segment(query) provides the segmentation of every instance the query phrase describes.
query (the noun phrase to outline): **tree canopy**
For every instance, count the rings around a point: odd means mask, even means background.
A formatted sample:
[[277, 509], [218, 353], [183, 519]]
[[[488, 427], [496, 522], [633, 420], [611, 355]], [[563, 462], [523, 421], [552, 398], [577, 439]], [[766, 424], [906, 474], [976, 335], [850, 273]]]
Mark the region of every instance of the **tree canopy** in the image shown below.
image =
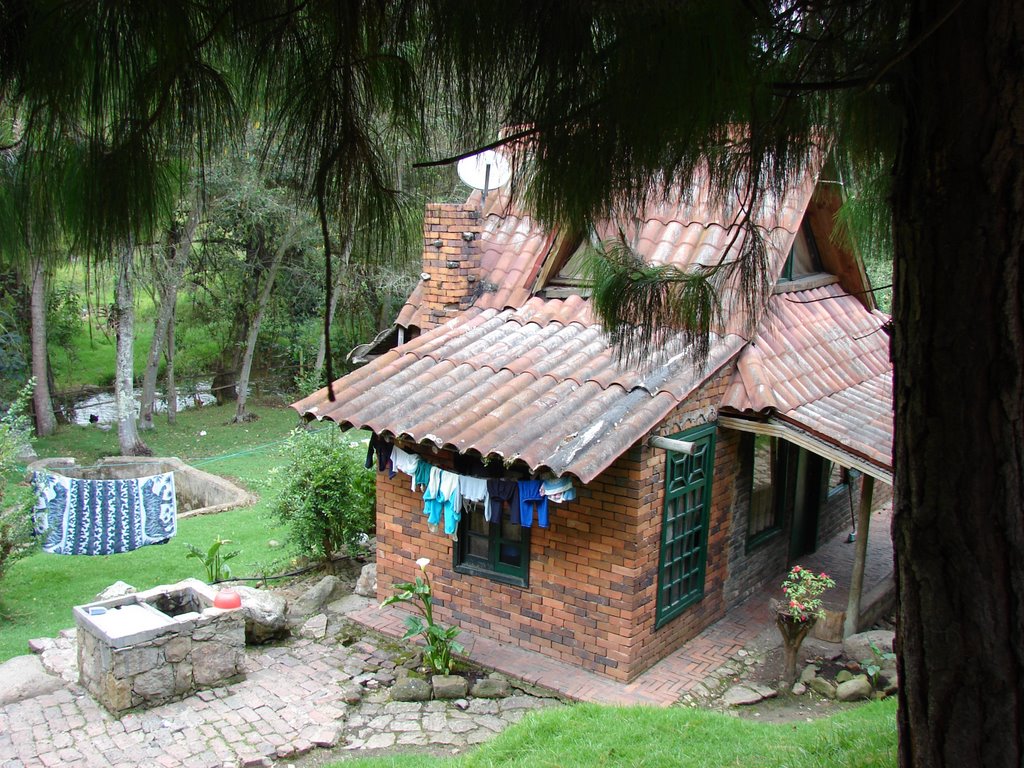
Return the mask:
[[[16, 171], [34, 191], [25, 221], [56, 209], [69, 235], [99, 251], [154, 227], [184, 169], [203, 165], [256, 114], [265, 126], [264, 157], [297, 157], [296, 193], [316, 205], [327, 264], [331, 263], [330, 221], [377, 220], [400, 211], [399, 172], [389, 146], [398, 137], [427, 160], [449, 160], [491, 144], [503, 144], [517, 162], [513, 186], [541, 216], [580, 225], [703, 175], [722, 196], [739, 193], [734, 228], [749, 233], [725, 269], [740, 269], [752, 297], [765, 286], [758, 234], [749, 214], [819, 153], [828, 153], [844, 179], [874, 191], [874, 203], [859, 207], [847, 221], [895, 227], [897, 277], [895, 330], [897, 461], [896, 541], [901, 607], [901, 754], [905, 764], [1022, 764], [1024, 703], [1024, 535], [1020, 513], [1024, 489], [1020, 256], [1024, 246], [1024, 182], [1019, 115], [1024, 113], [1024, 9], [1008, 0], [671, 0], [485, 3], [456, 0], [243, 1], [43, 0], [0, 3], [0, 80], [7, 151], [23, 158]], [[677, 282], [683, 294], [664, 292], [637, 314], [628, 302], [602, 306], [607, 323], [682, 324], [699, 336], [707, 312], [694, 312], [684, 293], [705, 290], [712, 273]], [[947, 637], [972, 633], [992, 622], [978, 666], [960, 675], [952, 657], [972, 655]], [[961, 256], [985, 247], [970, 273], [961, 273]], [[943, 468], [958, 440], [959, 472]], [[958, 276], [955, 289], [934, 282], [943, 273]], [[632, 274], [626, 269], [606, 282], [621, 286]], [[973, 221], [957, 226], [963, 208]], [[940, 610], [940, 595], [957, 610]]]

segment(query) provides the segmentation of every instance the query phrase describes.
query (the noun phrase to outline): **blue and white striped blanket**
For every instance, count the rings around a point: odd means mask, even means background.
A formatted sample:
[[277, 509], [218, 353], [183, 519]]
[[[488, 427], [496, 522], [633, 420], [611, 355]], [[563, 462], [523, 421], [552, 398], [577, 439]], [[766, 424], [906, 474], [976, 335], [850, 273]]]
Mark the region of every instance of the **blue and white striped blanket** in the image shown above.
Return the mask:
[[106, 555], [130, 551], [149, 544], [163, 543], [176, 534], [176, 499], [173, 472], [168, 472], [148, 477], [119, 480], [78, 479], [45, 472], [34, 472], [32, 481], [37, 497], [34, 515], [35, 535], [43, 537], [43, 550], [55, 554], [88, 555]]

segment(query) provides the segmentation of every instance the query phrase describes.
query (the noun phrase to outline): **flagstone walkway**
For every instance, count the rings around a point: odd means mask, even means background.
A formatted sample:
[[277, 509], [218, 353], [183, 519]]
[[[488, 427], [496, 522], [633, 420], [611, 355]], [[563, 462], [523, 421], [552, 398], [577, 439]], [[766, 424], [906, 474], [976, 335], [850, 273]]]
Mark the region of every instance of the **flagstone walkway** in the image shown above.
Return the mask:
[[[561, 704], [530, 688], [502, 700], [409, 703], [389, 701], [386, 686], [395, 678], [397, 645], [367, 632], [361, 641], [350, 644], [299, 639], [277, 647], [247, 649], [245, 680], [142, 712], [115, 718], [74, 682], [55, 692], [0, 707], [0, 768], [32, 768], [43, 766], [137, 768], [143, 767], [251, 768], [291, 763], [318, 748], [343, 747], [361, 750], [432, 746], [456, 751], [486, 741], [531, 710]], [[460, 637], [472, 660], [521, 681], [554, 690], [573, 700], [625, 704], [670, 705], [701, 689], [702, 682], [713, 681], [748, 654], [743, 649], [775, 640], [769, 588], [730, 610], [725, 617], [627, 685], [529, 651], [464, 632]], [[873, 514], [865, 592], [881, 583], [892, 571], [891, 545], [888, 534], [889, 510]], [[346, 617], [389, 636], [402, 635], [400, 612], [379, 609], [374, 602], [345, 599], [344, 614], [330, 614], [331, 625], [338, 628]], [[829, 570], [839, 581], [836, 598], [843, 604], [854, 546], [839, 537], [806, 561], [809, 568]], [[67, 629], [43, 656], [44, 664], [66, 680], [76, 680], [73, 631]], [[353, 684], [365, 688], [361, 702], [349, 703]]]

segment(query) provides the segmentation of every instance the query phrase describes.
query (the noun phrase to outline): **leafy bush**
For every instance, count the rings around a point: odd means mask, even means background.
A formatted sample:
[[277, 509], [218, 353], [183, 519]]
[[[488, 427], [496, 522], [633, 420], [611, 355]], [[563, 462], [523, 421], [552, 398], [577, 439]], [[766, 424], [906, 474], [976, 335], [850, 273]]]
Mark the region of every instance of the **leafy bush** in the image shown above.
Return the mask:
[[293, 458], [285, 473], [284, 487], [273, 510], [275, 515], [290, 527], [292, 542], [302, 553], [325, 559], [344, 548], [350, 554], [356, 552], [362, 535], [372, 533], [375, 525], [375, 496], [374, 473], [364, 468], [365, 444], [349, 442], [337, 428], [326, 428], [313, 432], [298, 430], [292, 433], [287, 451]]
[[21, 390], [14, 402], [0, 416], [0, 578], [14, 561], [28, 552], [32, 542], [31, 494], [27, 487], [15, 486], [9, 494], [9, 480], [15, 476], [18, 453], [22, 447], [29, 442], [31, 434], [31, 424], [26, 414], [27, 407], [34, 385], [34, 380], [30, 380]]

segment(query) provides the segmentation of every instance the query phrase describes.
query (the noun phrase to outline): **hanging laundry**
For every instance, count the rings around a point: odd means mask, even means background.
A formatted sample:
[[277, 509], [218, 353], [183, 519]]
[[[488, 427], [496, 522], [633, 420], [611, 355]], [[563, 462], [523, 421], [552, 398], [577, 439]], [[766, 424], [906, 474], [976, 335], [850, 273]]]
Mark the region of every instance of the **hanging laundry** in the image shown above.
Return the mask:
[[400, 471], [407, 475], [414, 476], [419, 458], [416, 454], [409, 453], [396, 446], [392, 450], [391, 460], [394, 470]]
[[[364, 466], [368, 469], [373, 468], [374, 460], [376, 456], [377, 466], [377, 471], [382, 472], [388, 469], [388, 465], [394, 447], [393, 443], [387, 442], [383, 437], [379, 436], [375, 433], [371, 433], [371, 435]], [[388, 477], [394, 477], [395, 472], [391, 470]]]
[[485, 510], [485, 518], [489, 522], [500, 522], [502, 518], [502, 512], [505, 504], [509, 505], [511, 515], [514, 520], [519, 509], [518, 486], [516, 481], [507, 480], [487, 479], [487, 490], [489, 502]]
[[463, 500], [477, 502], [486, 502], [487, 496], [487, 480], [483, 478], [479, 478], [462, 475], [460, 481], [460, 490]]
[[429, 466], [429, 478], [424, 493], [424, 513], [427, 517], [428, 529], [431, 533], [436, 533], [438, 529], [444, 504], [444, 500], [441, 494], [440, 485], [442, 472], [440, 468]]
[[539, 527], [548, 528], [548, 498], [541, 493], [542, 482], [538, 480], [518, 481], [518, 487], [520, 518], [520, 522], [523, 527], [531, 527], [533, 522], [535, 509]]
[[548, 498], [550, 502], [561, 503], [571, 501], [576, 499], [576, 491], [570, 479], [568, 478], [556, 478], [543, 481], [541, 488], [541, 494]]
[[429, 483], [433, 467], [426, 461], [420, 459], [416, 466], [413, 474], [412, 487], [413, 491], [419, 490], [420, 486], [426, 487]]
[[442, 511], [444, 519], [444, 534], [451, 536], [456, 536], [459, 521], [461, 517], [462, 500], [460, 488], [460, 482], [463, 476], [442, 469], [439, 484], [439, 491], [442, 501]]
[[54, 554], [81, 555], [107, 555], [127, 552], [146, 545], [164, 543], [176, 534], [177, 514], [174, 475], [170, 472], [146, 477], [117, 480], [79, 479], [43, 472], [34, 472], [31, 479], [37, 495], [33, 521], [35, 534], [43, 539], [42, 550]]

